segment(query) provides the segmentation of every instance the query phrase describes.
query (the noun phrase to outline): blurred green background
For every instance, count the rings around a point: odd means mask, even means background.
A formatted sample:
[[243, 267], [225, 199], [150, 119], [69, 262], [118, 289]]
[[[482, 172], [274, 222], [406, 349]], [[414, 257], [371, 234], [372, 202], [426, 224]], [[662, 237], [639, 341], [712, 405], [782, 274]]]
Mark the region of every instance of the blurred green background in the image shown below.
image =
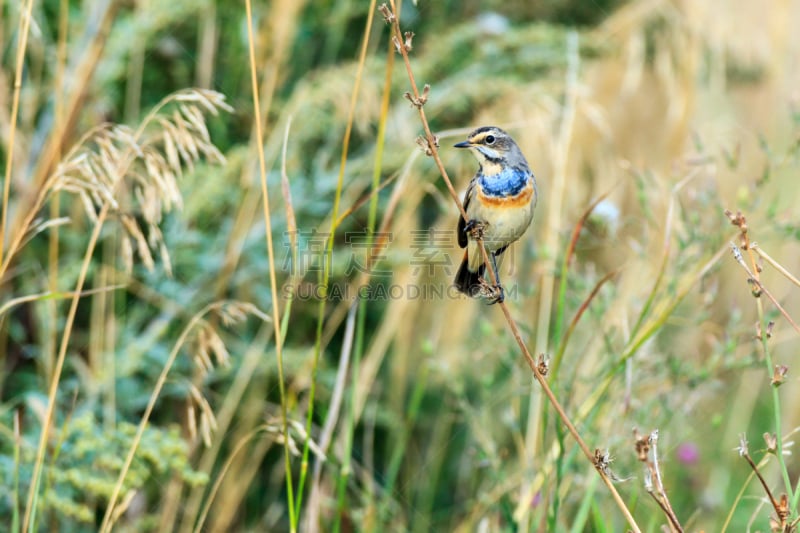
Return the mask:
[[[92, 256], [68, 344], [44, 458], [33, 530], [93, 531], [99, 528], [125, 456], [172, 349], [179, 348], [117, 500], [114, 530], [126, 531], [342, 531], [620, 531], [628, 526], [612, 498], [540, 393], [498, 308], [447, 292], [461, 256], [453, 236], [458, 213], [436, 168], [415, 143], [422, 130], [417, 112], [403, 96], [410, 82], [375, 3], [347, 0], [253, 2], [253, 37], [261, 116], [254, 111], [245, 3], [195, 0], [109, 2], [54, 0], [32, 2], [30, 30], [22, 31], [28, 0], [0, 7], [0, 160], [9, 180], [0, 316], [0, 523], [21, 527], [69, 304], [95, 224], [88, 206], [99, 212], [107, 197], [73, 194], [91, 188], [90, 179], [72, 187], [46, 178], [66, 175], [77, 146], [106, 158], [108, 146], [85, 134], [104, 123], [146, 128], [146, 135], [170, 166], [168, 138], [203, 139], [147, 117], [164, 98], [187, 88], [219, 91], [234, 110], [203, 118], [224, 163], [180, 153], [179, 205], [167, 210], [162, 175], [138, 163], [114, 189], [115, 201]], [[646, 491], [631, 432], [659, 430], [659, 457], [664, 486], [680, 522], [690, 531], [767, 529], [773, 512], [737, 447], [742, 433], [775, 496], [796, 491], [800, 465], [788, 454], [782, 469], [761, 436], [779, 431], [788, 443], [800, 421], [800, 387], [794, 374], [798, 332], [763, 294], [761, 312], [744, 272], [729, 252], [729, 242], [741, 243], [724, 209], [745, 214], [751, 238], [774, 262], [759, 259], [761, 281], [791, 318], [800, 317], [799, 288], [771, 263], [797, 276], [800, 247], [798, 153], [800, 127], [799, 2], [621, 1], [424, 1], [401, 3], [401, 27], [415, 33], [411, 64], [417, 83], [432, 86], [425, 112], [440, 141], [442, 159], [460, 194], [477, 168], [473, 158], [450, 148], [477, 125], [501, 125], [518, 141], [539, 181], [539, 202], [533, 225], [501, 265], [511, 312], [532, 352], [551, 356], [550, 384], [589, 446], [611, 452], [618, 489], [642, 530], [658, 531], [668, 520]], [[281, 394], [273, 324], [246, 305], [248, 319], [227, 323], [240, 307], [211, 312], [176, 346], [182, 331], [204, 307], [224, 298], [272, 312], [271, 272], [275, 272], [284, 333]], [[274, 261], [267, 254], [258, 149], [265, 154]], [[17, 55], [26, 34], [16, 127], [11, 127]], [[786, 382], [774, 393], [770, 364], [788, 366]], [[574, 228], [601, 195], [576, 237], [574, 254], [567, 256]], [[284, 443], [289, 440], [292, 493], [287, 492]], [[160, 115], [181, 125], [174, 101]], [[336, 220], [329, 269], [324, 253]], [[590, 301], [589, 296], [606, 274], [617, 271]], [[365, 284], [372, 298], [349, 299]], [[256, 117], [264, 129], [263, 147], [256, 141]], [[138, 243], [129, 224], [146, 229]], [[756, 336], [773, 321], [766, 343]], [[386, 248], [369, 252], [383, 236]], [[21, 246], [7, 253], [16, 234]]]

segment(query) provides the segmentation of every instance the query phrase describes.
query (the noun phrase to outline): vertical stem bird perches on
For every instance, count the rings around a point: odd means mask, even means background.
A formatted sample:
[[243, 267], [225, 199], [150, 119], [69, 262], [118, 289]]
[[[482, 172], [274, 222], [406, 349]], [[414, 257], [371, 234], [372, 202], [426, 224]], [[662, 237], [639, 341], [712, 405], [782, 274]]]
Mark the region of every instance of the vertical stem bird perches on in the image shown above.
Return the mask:
[[[402, 32], [397, 15], [395, 0], [390, 0], [390, 7], [383, 3], [379, 9], [385, 20], [390, 26], [395, 47], [402, 57], [412, 90], [405, 96], [418, 111], [425, 135], [420, 143], [424, 149], [426, 154], [432, 157], [454, 202], [458, 208], [462, 217], [468, 221], [466, 213], [441, 160], [438, 150], [438, 140], [431, 130], [424, 109], [431, 89], [427, 84], [420, 93], [410, 64], [409, 53], [413, 47], [414, 32]], [[510, 329], [536, 380], [540, 385], [552, 406], [589, 461], [593, 464], [633, 531], [640, 532], [639, 527], [613, 484], [607, 462], [599, 459], [608, 455], [597, 451], [593, 453], [583, 439], [548, 385], [545, 376], [546, 366], [537, 364], [522, 338], [520, 332], [505, 303], [501, 301], [498, 304], [504, 315]], [[477, 240], [486, 265], [490, 264], [489, 259], [482, 240]], [[497, 280], [492, 269], [487, 269], [492, 283], [497, 286]]]

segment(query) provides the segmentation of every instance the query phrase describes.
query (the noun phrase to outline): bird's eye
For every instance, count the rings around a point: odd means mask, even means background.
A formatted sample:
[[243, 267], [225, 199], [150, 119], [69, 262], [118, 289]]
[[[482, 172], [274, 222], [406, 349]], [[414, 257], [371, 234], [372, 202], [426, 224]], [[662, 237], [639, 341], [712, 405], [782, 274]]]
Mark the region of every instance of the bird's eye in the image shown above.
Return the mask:
[[495, 142], [495, 138], [493, 135], [489, 135], [485, 137], [485, 143], [490, 145], [494, 143]]

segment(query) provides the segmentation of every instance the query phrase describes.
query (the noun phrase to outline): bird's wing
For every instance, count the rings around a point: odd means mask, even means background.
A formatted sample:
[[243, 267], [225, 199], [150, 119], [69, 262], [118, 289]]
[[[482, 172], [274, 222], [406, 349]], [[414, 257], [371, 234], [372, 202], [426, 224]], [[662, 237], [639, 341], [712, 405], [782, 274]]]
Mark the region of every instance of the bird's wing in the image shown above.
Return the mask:
[[[468, 238], [465, 229], [466, 221], [460, 213], [457, 228], [457, 237], [458, 243], [461, 248], [465, 248], [468, 242]], [[469, 185], [465, 193], [463, 201], [463, 206], [465, 213], [467, 210], [475, 184], [475, 180], [472, 180]]]

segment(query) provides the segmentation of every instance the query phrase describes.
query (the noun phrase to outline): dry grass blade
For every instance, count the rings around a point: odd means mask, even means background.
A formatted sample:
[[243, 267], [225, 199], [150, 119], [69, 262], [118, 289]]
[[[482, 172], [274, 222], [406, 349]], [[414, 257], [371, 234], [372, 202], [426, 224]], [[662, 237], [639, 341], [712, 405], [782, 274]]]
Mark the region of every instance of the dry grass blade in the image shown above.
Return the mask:
[[745, 271], [748, 275], [747, 282], [753, 286], [753, 295], [757, 297], [761, 294], [766, 295], [782, 315], [790, 324], [796, 332], [800, 334], [800, 327], [794, 321], [787, 311], [780, 304], [775, 297], [771, 294], [760, 280], [750, 269], [746, 264], [744, 260], [741, 251], [732, 241], [730, 244], [732, 253], [737, 262]]
[[289, 236], [291, 249], [296, 251], [297, 247], [297, 223], [294, 210], [286, 164], [289, 136], [292, 120], [291, 115], [287, 121], [284, 136], [281, 164], [281, 187], [284, 204], [286, 210], [287, 226], [287, 231]]
[[605, 283], [616, 277], [619, 273], [620, 269], [609, 272], [605, 275], [597, 282], [588, 296], [584, 299], [572, 320], [566, 330], [560, 344], [559, 350], [554, 359], [553, 368], [553, 372], [556, 373], [562, 360], [568, 343], [570, 338], [582, 316]]
[[[210, 304], [193, 316], [185, 327], [176, 341], [153, 388], [147, 405], [138, 425], [137, 430], [107, 505], [103, 521], [99, 530], [101, 533], [110, 531], [114, 522], [116, 503], [122, 489], [123, 483], [137, 450], [143, 434], [159, 396], [166, 382], [167, 377], [181, 349], [185, 344], [190, 334], [199, 327], [199, 335], [208, 337], [208, 332], [203, 326], [206, 314], [214, 312], [222, 316], [234, 309], [237, 314], [242, 310], [250, 308], [247, 303], [243, 305], [238, 302], [223, 301]], [[200, 408], [200, 432], [205, 442], [209, 443], [211, 438], [210, 433], [216, 426], [216, 419], [209, 404], [194, 387], [191, 391], [196, 406]], [[212, 343], [216, 341], [206, 341]]]
[[[253, 31], [253, 21], [251, 1], [246, 0], [246, 14], [250, 78], [255, 120], [256, 143], [258, 155], [261, 191], [265, 229], [266, 247], [268, 252], [270, 287], [271, 291], [273, 330], [276, 351], [283, 431], [284, 435], [288, 435], [288, 414], [283, 369], [283, 341], [281, 333], [281, 324], [273, 242], [266, 164], [263, 148], [264, 144], [264, 138], [262, 130], [262, 121], [255, 55], [255, 47]], [[294, 509], [294, 495], [292, 486], [291, 463], [288, 437], [284, 442], [284, 461], [286, 472], [287, 495], [291, 528], [294, 533], [296, 529], [297, 521]]]
[[[199, 517], [193, 531], [196, 533], [203, 531], [206, 519], [220, 487], [233, 463], [245, 446], [258, 436], [261, 432], [267, 432], [271, 434], [271, 427], [267, 425], [263, 425], [254, 429], [245, 437], [237, 443], [216, 476], [202, 509], [199, 514]], [[274, 436], [270, 438], [277, 440]]]
[[6, 160], [3, 189], [2, 208], [0, 223], [0, 264], [3, 264], [5, 256], [5, 238], [9, 213], [10, 186], [12, 177], [13, 159], [15, 151], [15, 138], [21, 91], [24, 61], [32, 14], [33, 0], [29, 0], [20, 10], [19, 35], [17, 50], [14, 85], [11, 114], [9, 124], [8, 146], [6, 152]]
[[[320, 453], [323, 458], [327, 453], [339, 416], [347, 379], [350, 358], [352, 353], [353, 341], [358, 306], [354, 303], [349, 308], [343, 342], [336, 375], [335, 385], [326, 419], [318, 440]], [[315, 461], [313, 470], [306, 522], [306, 531], [315, 531], [319, 528], [318, 519], [321, 495], [320, 480], [322, 469], [322, 461]]]
[[769, 255], [755, 243], [751, 243], [751, 248], [763, 259], [768, 263], [774, 267], [779, 272], [796, 286], [800, 287], [800, 281], [780, 264]]
[[588, 219], [597, 206], [607, 198], [611, 193], [613, 189], [602, 194], [593, 201], [585, 211], [573, 228], [566, 254], [564, 262], [568, 265], [570, 263], [574, 254], [580, 234]]
[[[15, 307], [24, 303], [36, 301], [40, 301], [52, 299], [64, 299], [71, 298], [75, 296], [73, 292], [55, 292], [49, 291], [41, 293], [13, 298], [3, 303], [0, 307], [0, 321], [2, 321], [5, 314]], [[79, 296], [83, 297], [124, 288], [124, 285], [113, 285], [106, 287], [101, 287], [83, 291]]]

